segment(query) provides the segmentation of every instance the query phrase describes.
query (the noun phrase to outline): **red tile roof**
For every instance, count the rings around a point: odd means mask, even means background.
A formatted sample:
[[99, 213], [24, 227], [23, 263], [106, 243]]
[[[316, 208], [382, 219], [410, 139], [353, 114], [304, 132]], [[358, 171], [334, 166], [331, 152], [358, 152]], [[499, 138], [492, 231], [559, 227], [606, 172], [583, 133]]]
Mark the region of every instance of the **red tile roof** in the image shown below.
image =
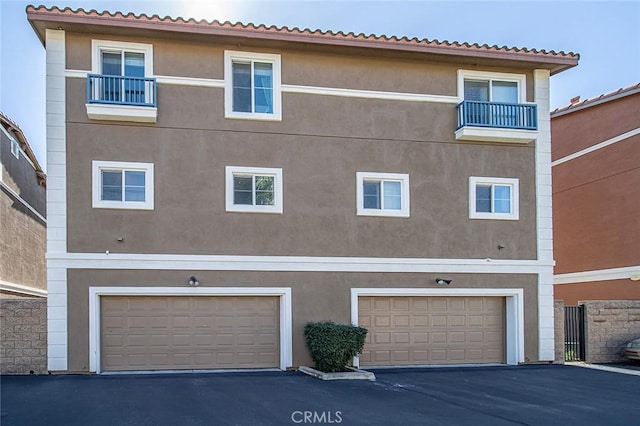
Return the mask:
[[636, 93], [640, 93], [640, 83], [638, 83], [633, 85], [600, 95], [596, 97], [587, 99], [583, 101], [579, 102], [555, 109], [551, 113], [552, 116], [557, 115], [562, 115], [566, 113], [579, 110], [623, 97], [631, 95]]
[[39, 6], [29, 5], [26, 10], [30, 21], [44, 21], [60, 23], [81, 23], [95, 25], [107, 25], [134, 28], [134, 27], [168, 31], [243, 37], [323, 44], [340, 44], [361, 47], [406, 50], [429, 53], [465, 56], [498, 57], [505, 59], [525, 60], [535, 62], [563, 64], [568, 66], [560, 68], [565, 69], [576, 65], [580, 54], [532, 49], [482, 44], [444, 41], [381, 35], [349, 33], [284, 27], [237, 23], [213, 21], [166, 17], [152, 15], [115, 12], [64, 8]]

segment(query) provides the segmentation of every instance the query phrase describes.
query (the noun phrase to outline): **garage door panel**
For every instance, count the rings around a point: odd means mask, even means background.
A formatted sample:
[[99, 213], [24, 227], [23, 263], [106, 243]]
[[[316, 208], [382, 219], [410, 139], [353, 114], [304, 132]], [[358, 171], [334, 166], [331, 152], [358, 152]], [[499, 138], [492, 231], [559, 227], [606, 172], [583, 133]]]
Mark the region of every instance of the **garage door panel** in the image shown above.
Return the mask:
[[188, 369], [199, 368], [254, 368], [277, 367], [279, 363], [279, 297], [207, 296], [194, 297], [188, 296], [112, 296], [101, 298], [101, 361], [103, 371]]
[[[359, 314], [360, 324], [369, 330], [363, 353], [360, 358], [361, 365], [445, 364], [452, 363], [504, 363], [504, 298], [496, 297], [471, 297], [373, 296], [359, 298]], [[371, 305], [377, 309], [370, 310]]]

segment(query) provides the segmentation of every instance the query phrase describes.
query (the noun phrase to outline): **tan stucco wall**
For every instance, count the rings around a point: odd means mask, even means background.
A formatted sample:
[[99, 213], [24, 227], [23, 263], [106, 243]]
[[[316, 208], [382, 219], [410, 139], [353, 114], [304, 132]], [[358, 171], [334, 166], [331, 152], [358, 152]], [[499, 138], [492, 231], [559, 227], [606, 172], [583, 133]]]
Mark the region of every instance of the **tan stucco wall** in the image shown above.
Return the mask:
[[[69, 340], [69, 371], [88, 371], [89, 325], [88, 298], [90, 286], [167, 287], [187, 287], [186, 282], [189, 276], [195, 274], [203, 287], [292, 287], [293, 349], [293, 366], [310, 365], [311, 361], [303, 336], [303, 326], [310, 321], [330, 320], [347, 324], [351, 323], [350, 288], [380, 287], [437, 288], [433, 281], [438, 274], [340, 273], [193, 271], [68, 270]], [[439, 274], [453, 280], [452, 288], [524, 288], [524, 298], [525, 362], [537, 362], [538, 335], [537, 330], [537, 277], [528, 275], [459, 274]]]

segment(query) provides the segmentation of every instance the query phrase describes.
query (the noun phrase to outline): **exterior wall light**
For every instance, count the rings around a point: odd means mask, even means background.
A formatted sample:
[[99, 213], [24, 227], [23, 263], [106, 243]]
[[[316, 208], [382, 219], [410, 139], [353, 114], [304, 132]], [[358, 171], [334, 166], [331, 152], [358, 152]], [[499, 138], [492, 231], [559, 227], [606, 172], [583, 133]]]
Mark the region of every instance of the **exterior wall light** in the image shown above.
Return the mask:
[[451, 284], [453, 280], [449, 279], [436, 278], [435, 281], [436, 284], [441, 285], [449, 285]]
[[200, 283], [196, 277], [195, 276], [191, 276], [189, 279], [188, 283], [190, 287], [191, 286], [196, 287], [200, 285]]

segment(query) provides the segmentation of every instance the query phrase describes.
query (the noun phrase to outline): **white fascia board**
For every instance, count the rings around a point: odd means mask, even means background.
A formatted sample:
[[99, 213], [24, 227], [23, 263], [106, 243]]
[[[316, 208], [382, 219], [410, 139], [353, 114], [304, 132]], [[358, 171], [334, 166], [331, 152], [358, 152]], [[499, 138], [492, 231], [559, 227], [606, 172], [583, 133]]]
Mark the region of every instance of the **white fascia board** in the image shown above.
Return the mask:
[[605, 269], [560, 274], [554, 275], [554, 285], [590, 282], [603, 281], [620, 280], [636, 278], [640, 279], [640, 265], [626, 267]]

